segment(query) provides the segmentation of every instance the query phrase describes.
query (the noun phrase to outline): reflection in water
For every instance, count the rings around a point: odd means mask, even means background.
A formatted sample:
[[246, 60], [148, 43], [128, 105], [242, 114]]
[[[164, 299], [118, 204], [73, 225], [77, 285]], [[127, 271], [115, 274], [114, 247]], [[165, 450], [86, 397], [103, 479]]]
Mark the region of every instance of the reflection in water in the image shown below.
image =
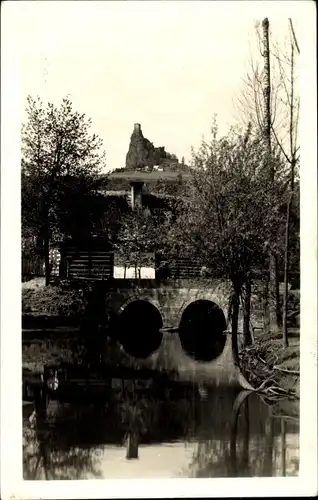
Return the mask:
[[238, 394], [236, 389], [229, 387], [205, 387], [205, 398], [200, 397], [199, 387], [192, 385], [187, 387], [177, 384], [161, 392], [151, 391], [140, 394], [117, 391], [113, 391], [110, 398], [102, 404], [65, 403], [51, 400], [44, 411], [37, 407], [36, 418], [32, 423], [26, 418], [24, 424], [24, 479], [63, 479], [151, 477], [218, 477], [289, 476], [298, 474], [298, 420], [273, 417], [273, 410], [261, 401], [257, 395], [244, 392]]
[[285, 423], [284, 419], [281, 419], [281, 435], [282, 445], [281, 454], [282, 466], [281, 464], [282, 476], [285, 477], [286, 475], [286, 432]]
[[[43, 479], [47, 480], [54, 479], [79, 479], [84, 477], [91, 478], [98, 478], [103, 477], [98, 469], [98, 459], [99, 449], [96, 447], [92, 448], [84, 445], [78, 446], [73, 446], [69, 444], [65, 438], [70, 423], [67, 408], [62, 408], [57, 405], [56, 408], [50, 408], [54, 415], [50, 415], [44, 420], [39, 414], [34, 422], [24, 427], [23, 451], [24, 463], [24, 477], [27, 479]], [[74, 414], [71, 419], [72, 423], [76, 425], [77, 415], [76, 409], [74, 407]], [[55, 422], [51, 421], [55, 418]]]
[[139, 437], [138, 433], [136, 432], [129, 431], [127, 434], [127, 441], [126, 458], [129, 459], [137, 459], [138, 457]]
[[145, 417], [147, 410], [147, 405], [145, 400], [139, 400], [134, 397], [126, 397], [120, 408], [121, 414], [121, 421], [125, 428], [126, 432], [126, 459], [138, 459], [138, 451], [140, 435], [144, 434], [146, 431], [146, 426]]
[[217, 434], [217, 430], [211, 428], [210, 439], [199, 440], [191, 463], [192, 477], [249, 477], [293, 476], [298, 474], [299, 459], [298, 454], [299, 447], [298, 438], [299, 427], [297, 423], [284, 418], [276, 419], [270, 413], [267, 406], [262, 402], [256, 394], [250, 394], [246, 391], [242, 391], [237, 397], [232, 409], [230, 429], [222, 440]]

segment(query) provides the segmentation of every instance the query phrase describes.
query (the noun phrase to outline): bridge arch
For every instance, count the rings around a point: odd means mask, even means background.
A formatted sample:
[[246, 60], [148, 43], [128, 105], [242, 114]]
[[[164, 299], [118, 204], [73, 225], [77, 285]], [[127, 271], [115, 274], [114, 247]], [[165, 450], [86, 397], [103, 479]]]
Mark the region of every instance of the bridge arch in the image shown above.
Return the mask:
[[137, 294], [133, 294], [126, 298], [122, 303], [117, 309], [116, 313], [118, 316], [122, 315], [122, 314], [127, 307], [128, 306], [132, 303], [141, 301], [143, 302], [147, 302], [152, 305], [157, 309], [160, 314], [162, 318], [163, 323], [164, 321], [164, 315], [161, 309], [159, 302], [151, 297], [146, 296], [148, 295], [142, 294], [143, 295]]
[[221, 307], [211, 300], [203, 299], [197, 299], [186, 306], [183, 310], [179, 326], [179, 336], [182, 347], [186, 354], [199, 361], [204, 361], [209, 362], [219, 357], [223, 352], [226, 342], [226, 336], [224, 333], [227, 327], [224, 313]]
[[125, 351], [130, 355], [137, 358], [146, 358], [160, 347], [163, 335], [161, 329], [163, 325], [163, 319], [158, 305], [153, 301], [139, 296], [135, 296], [128, 299], [118, 310], [117, 333], [118, 339]]
[[195, 302], [201, 301], [205, 301], [213, 303], [217, 307], [222, 310], [222, 311], [227, 322], [229, 296], [222, 293], [219, 294], [214, 290], [210, 292], [209, 290], [204, 290], [194, 294], [193, 296], [188, 297], [188, 300], [184, 301], [181, 308], [179, 310], [179, 317], [181, 318], [184, 312], [189, 306]]

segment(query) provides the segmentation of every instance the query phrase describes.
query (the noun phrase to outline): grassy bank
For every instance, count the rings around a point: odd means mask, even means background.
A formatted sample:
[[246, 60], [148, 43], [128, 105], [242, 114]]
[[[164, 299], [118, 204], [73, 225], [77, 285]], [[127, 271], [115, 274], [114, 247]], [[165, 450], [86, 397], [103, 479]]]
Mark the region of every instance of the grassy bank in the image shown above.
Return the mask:
[[57, 285], [44, 286], [44, 279], [39, 278], [22, 283], [22, 314], [26, 315], [41, 316], [55, 316], [76, 317], [80, 318], [84, 316], [88, 302], [88, 287], [83, 285], [75, 287], [67, 282], [62, 282]]
[[283, 396], [299, 397], [300, 359], [300, 354], [299, 337], [291, 337], [289, 343], [289, 347], [285, 348], [283, 347], [281, 334], [273, 335], [263, 335], [256, 340], [254, 344], [243, 349], [240, 353], [240, 365], [243, 372], [248, 381], [256, 388], [263, 386], [268, 397], [273, 398]]

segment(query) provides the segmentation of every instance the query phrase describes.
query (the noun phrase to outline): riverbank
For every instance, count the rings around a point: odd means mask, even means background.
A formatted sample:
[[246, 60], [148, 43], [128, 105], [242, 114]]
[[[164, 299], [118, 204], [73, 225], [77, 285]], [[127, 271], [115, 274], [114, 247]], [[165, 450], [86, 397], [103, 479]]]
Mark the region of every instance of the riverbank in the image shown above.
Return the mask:
[[285, 395], [290, 397], [299, 398], [300, 394], [299, 382], [300, 378], [300, 343], [299, 334], [291, 336], [289, 340], [289, 346], [284, 349], [281, 334], [269, 335], [262, 334], [255, 340], [254, 344], [243, 349], [239, 352], [240, 366], [244, 375], [254, 388], [264, 387], [267, 393], [268, 397], [273, 398]]

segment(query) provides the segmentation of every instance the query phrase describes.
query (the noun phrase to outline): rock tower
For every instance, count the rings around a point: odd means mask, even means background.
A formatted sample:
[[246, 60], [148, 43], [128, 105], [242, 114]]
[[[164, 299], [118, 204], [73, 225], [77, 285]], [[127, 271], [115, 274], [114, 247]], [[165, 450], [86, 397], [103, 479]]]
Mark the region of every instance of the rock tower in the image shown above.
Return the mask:
[[165, 160], [166, 156], [165, 147], [155, 147], [148, 139], [144, 137], [139, 123], [135, 123], [134, 126], [133, 132], [130, 139], [129, 149], [126, 156], [126, 169], [129, 170], [142, 169], [148, 166], [151, 170], [154, 165], [160, 165]]

